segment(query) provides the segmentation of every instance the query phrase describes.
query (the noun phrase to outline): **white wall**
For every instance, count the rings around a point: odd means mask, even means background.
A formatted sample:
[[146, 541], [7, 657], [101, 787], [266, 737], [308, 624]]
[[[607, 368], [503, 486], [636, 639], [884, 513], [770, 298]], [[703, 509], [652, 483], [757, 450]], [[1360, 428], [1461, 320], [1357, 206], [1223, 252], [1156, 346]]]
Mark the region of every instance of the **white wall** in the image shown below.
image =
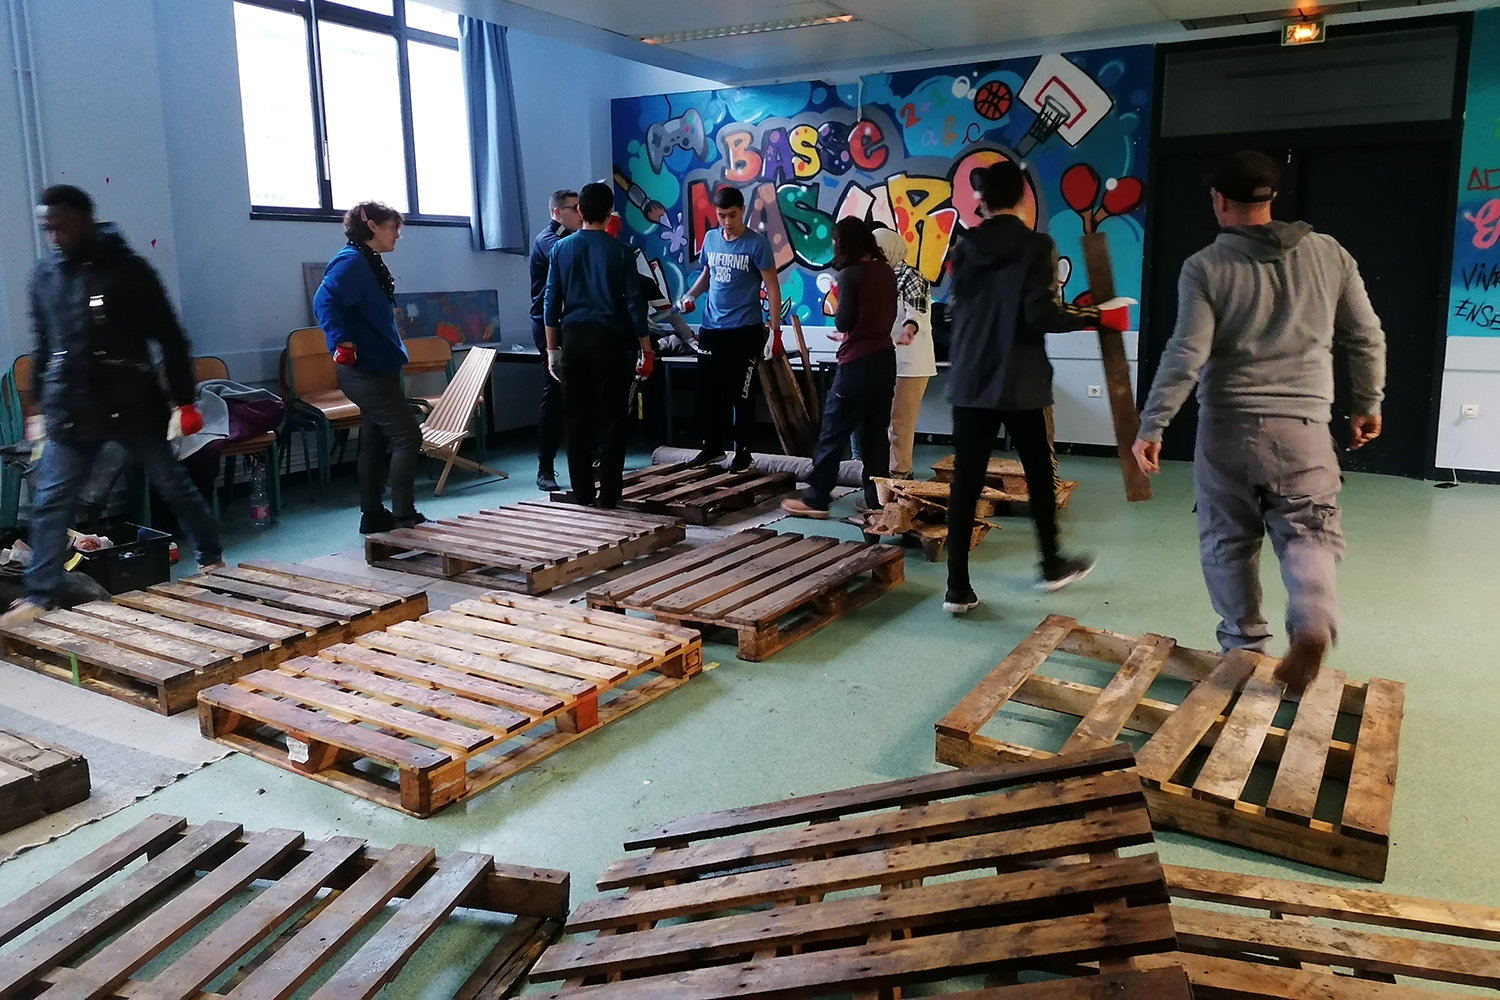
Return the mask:
[[[1438, 437], [1435, 464], [1442, 469], [1500, 472], [1500, 337], [1449, 336], [1447, 340], [1442, 396], [1439, 406]], [[1480, 409], [1478, 418], [1464, 418], [1461, 411], [1465, 405], [1476, 405]]]
[[[308, 322], [301, 262], [326, 260], [344, 241], [335, 223], [251, 220], [249, 205], [231, 0], [30, 0], [49, 183], [76, 183], [96, 197], [102, 218], [117, 220], [133, 244], [161, 271], [199, 353], [223, 356], [238, 379], [271, 379], [287, 332]], [[609, 102], [612, 97], [713, 87], [716, 83], [514, 31], [510, 35], [528, 205], [533, 229], [543, 224], [549, 191], [609, 175]], [[495, 288], [501, 293], [501, 330], [509, 340], [529, 343], [529, 289], [524, 256], [471, 251], [467, 228], [410, 226], [389, 262], [400, 288], [410, 290]], [[32, 261], [32, 192], [27, 191], [9, 26], [4, 24], [0, 102], [0, 330], [8, 357], [30, 348], [23, 307], [25, 282]]]

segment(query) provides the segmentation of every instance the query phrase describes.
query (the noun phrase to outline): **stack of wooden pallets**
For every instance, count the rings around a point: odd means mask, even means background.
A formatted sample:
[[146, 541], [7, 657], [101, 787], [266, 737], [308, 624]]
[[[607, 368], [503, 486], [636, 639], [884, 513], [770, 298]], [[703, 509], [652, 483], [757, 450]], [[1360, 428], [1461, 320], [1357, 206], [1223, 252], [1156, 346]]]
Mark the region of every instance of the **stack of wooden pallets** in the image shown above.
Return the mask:
[[[1045, 760], [1051, 752], [988, 736], [980, 731], [1005, 705], [1023, 705], [1056, 713], [1061, 755], [1113, 744], [1124, 729], [1148, 736], [1137, 756], [1138, 768], [1156, 825], [1246, 846], [1297, 861], [1377, 880], [1385, 876], [1404, 696], [1403, 685], [1379, 678], [1359, 685], [1327, 667], [1295, 702], [1271, 676], [1277, 660], [1243, 650], [1222, 655], [1180, 647], [1170, 638], [1150, 634], [1137, 638], [1086, 628], [1070, 618], [1049, 616], [958, 704], [936, 726], [937, 761], [960, 766], [1004, 760]], [[1106, 673], [1100, 687], [1044, 674], [1038, 669], [1060, 652]], [[1158, 676], [1186, 680], [1190, 687], [1178, 703], [1147, 696]], [[1265, 780], [1250, 782], [1258, 769]]]
[[677, 519], [623, 512], [525, 502], [365, 537], [366, 558], [369, 564], [389, 569], [454, 580], [476, 586], [513, 589], [530, 594], [541, 594], [573, 581], [609, 569], [681, 541], [686, 531]]
[[[988, 464], [985, 481], [987, 486], [1001, 495], [996, 500], [996, 513], [1013, 516], [1025, 513], [1024, 506], [1029, 503], [1029, 492], [1024, 470], [1020, 462], [1012, 459], [992, 458]], [[1057, 509], [1063, 509], [1079, 483], [1054, 477]], [[953, 474], [954, 456], [948, 455], [934, 463], [931, 467], [938, 482], [951, 483]]]
[[692, 550], [590, 590], [587, 596], [590, 607], [608, 610], [644, 612], [660, 621], [729, 628], [738, 632], [738, 658], [758, 662], [899, 585], [904, 578], [904, 553], [897, 547], [778, 532], [753, 528]]
[[86, 799], [90, 793], [90, 776], [86, 759], [75, 751], [23, 734], [0, 731], [0, 833], [13, 829]]
[[[743, 510], [793, 491], [796, 477], [787, 473], [729, 472], [718, 466], [689, 466], [685, 462], [651, 466], [624, 474], [622, 482], [620, 509], [680, 518], [694, 525], [710, 524], [735, 511]], [[577, 503], [572, 492], [552, 493], [552, 500], [564, 503]]]
[[702, 670], [701, 641], [692, 630], [575, 608], [555, 601], [497, 592], [374, 634], [241, 677], [235, 684], [206, 688], [199, 697], [200, 724], [204, 735], [257, 758], [391, 808], [423, 817], [478, 793], [608, 723], [686, 683]]
[[1180, 970], [1138, 973], [1127, 968], [1130, 957], [1172, 951], [1175, 939], [1161, 866], [1154, 855], [1119, 856], [1119, 849], [1152, 842], [1140, 786], [1129, 771], [1130, 753], [1121, 747], [1038, 764], [995, 766], [884, 783], [679, 820], [653, 830], [625, 847], [653, 851], [610, 864], [597, 886], [624, 893], [585, 902], [571, 916], [567, 930], [596, 936], [561, 942], [544, 953], [531, 978], [568, 981], [545, 997], [674, 1000], [741, 997], [903, 996], [902, 989], [921, 984], [952, 1000], [986, 997], [953, 982], [967, 975], [1046, 968], [1070, 977], [1034, 991], [996, 992], [996, 998], [1189, 1000]]
[[8, 661], [168, 715], [193, 707], [199, 690], [357, 635], [422, 615], [427, 609], [426, 592], [407, 588], [379, 589], [388, 586], [308, 566], [254, 561], [115, 596], [110, 602], [93, 602], [68, 610], [51, 610], [34, 621], [0, 629], [0, 639]]
[[[0, 946], [36, 927], [108, 879], [109, 885], [0, 956], [0, 995], [100, 998], [115, 996], [179, 1000], [208, 996], [255, 1000], [290, 997], [309, 982], [316, 982], [315, 1000], [370, 1000], [397, 976], [415, 952], [459, 908], [516, 916], [510, 928], [457, 995], [466, 998], [511, 996], [538, 952], [558, 932], [570, 904], [567, 872], [499, 864], [486, 854], [456, 853], [439, 858], [431, 848], [407, 844], [381, 850], [349, 835], [316, 840], [294, 830], [244, 831], [238, 823], [213, 821], [191, 827], [181, 817], [154, 814], [0, 909]], [[380, 927], [358, 939], [376, 921]]]
[[[847, 520], [860, 527], [868, 541], [876, 541], [883, 537], [900, 537], [903, 541], [921, 546], [928, 561], [938, 562], [943, 556], [949, 535], [947, 506], [951, 487], [949, 483], [879, 478], [874, 480], [883, 505], [880, 510], [864, 514], [857, 513]], [[968, 542], [971, 550], [992, 530], [1000, 528], [986, 519], [994, 513], [996, 503], [1004, 499], [1004, 495], [987, 486], [981, 492]]]

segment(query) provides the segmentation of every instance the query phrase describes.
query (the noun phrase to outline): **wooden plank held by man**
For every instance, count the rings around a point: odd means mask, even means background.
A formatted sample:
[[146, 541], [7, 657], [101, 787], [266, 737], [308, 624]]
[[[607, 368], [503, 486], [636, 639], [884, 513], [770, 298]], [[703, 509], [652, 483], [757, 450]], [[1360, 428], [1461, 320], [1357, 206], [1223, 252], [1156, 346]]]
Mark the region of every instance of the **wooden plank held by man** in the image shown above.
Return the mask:
[[773, 334], [777, 338], [771, 346], [771, 354], [758, 365], [760, 381], [783, 452], [788, 455], [811, 457], [817, 438], [817, 429], [809, 414], [809, 409], [778, 336]]
[[[1121, 331], [1109, 328], [1101, 324], [1097, 331], [1127, 500], [1134, 502], [1152, 500], [1152, 490], [1149, 479], [1136, 462], [1131, 450], [1139, 429], [1139, 420]], [[1081, 236], [1082, 249], [1093, 302], [1103, 304], [1115, 298], [1115, 289], [1107, 241], [1104, 233], [1092, 232]]]

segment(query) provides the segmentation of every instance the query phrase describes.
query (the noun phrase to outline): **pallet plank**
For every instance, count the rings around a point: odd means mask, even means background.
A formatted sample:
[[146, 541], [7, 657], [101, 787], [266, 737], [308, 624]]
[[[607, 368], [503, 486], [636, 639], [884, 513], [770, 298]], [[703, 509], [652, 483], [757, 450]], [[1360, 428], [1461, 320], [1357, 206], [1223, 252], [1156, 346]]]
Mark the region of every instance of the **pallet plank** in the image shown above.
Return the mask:
[[1230, 805], [1238, 799], [1258, 758], [1267, 732], [1283, 697], [1284, 687], [1267, 678], [1263, 667], [1246, 682], [1228, 719], [1193, 786], [1194, 796]]
[[198, 573], [183, 579], [184, 584], [254, 600], [273, 607], [294, 611], [305, 610], [320, 613], [336, 620], [349, 621], [370, 614], [368, 607], [241, 581], [224, 572]]
[[53, 610], [37, 619], [47, 625], [75, 633], [158, 659], [200, 669], [208, 668], [232, 661], [233, 655], [190, 642], [142, 630], [129, 625], [67, 610]]
[[195, 673], [191, 667], [132, 652], [92, 638], [45, 625], [38, 620], [0, 628], [0, 635], [29, 644], [62, 656], [72, 654], [81, 662], [98, 666], [152, 684], [165, 685], [190, 680]]
[[749, 529], [661, 561], [623, 577], [603, 583], [589, 593], [590, 599], [618, 601], [628, 598], [645, 588], [692, 571], [722, 556], [731, 555], [747, 545], [774, 537], [778, 533], [770, 529]]
[[75, 612], [180, 639], [236, 656], [246, 656], [272, 648], [269, 642], [198, 625], [157, 614], [136, 610], [117, 604], [101, 602], [91, 602], [74, 608]]
[[744, 539], [745, 544], [725, 553], [710, 561], [705, 561], [652, 585], [646, 586], [630, 595], [630, 601], [637, 606], [647, 606], [707, 580], [715, 579], [724, 574], [738, 571], [742, 576], [747, 572], [754, 574], [753, 564], [761, 557], [796, 544], [799, 539], [791, 535], [774, 535], [770, 537], [755, 539]]
[[[472, 615], [447, 611], [427, 614], [421, 624], [463, 632], [503, 643], [507, 649], [516, 655], [538, 660], [546, 669], [591, 680], [612, 681], [623, 677], [630, 669], [639, 667], [651, 659], [647, 655], [601, 648], [598, 644], [582, 641], [530, 627], [533, 623], [507, 622], [488, 616]], [[525, 614], [516, 617], [525, 620]], [[590, 658], [599, 657], [599, 663]]]
[[317, 631], [340, 623], [337, 618], [309, 614], [218, 593], [212, 590], [190, 585], [184, 582], [152, 585], [149, 592], [190, 602], [232, 611], [273, 623], [298, 627], [310, 636]]
[[1077, 623], [1074, 619], [1050, 614], [1028, 637], [1009, 654], [937, 724], [938, 731], [957, 735], [977, 733], [984, 725], [1058, 646]]
[[561, 699], [466, 673], [444, 666], [425, 663], [358, 645], [343, 644], [321, 651], [320, 657], [365, 668], [412, 682], [430, 684], [436, 689], [449, 691], [461, 696], [508, 707], [530, 716], [543, 716], [559, 710], [564, 704]]
[[471, 752], [494, 741], [493, 735], [349, 694], [328, 685], [274, 671], [258, 671], [241, 678], [241, 685], [278, 695], [307, 706], [350, 715], [379, 725], [405, 735], [427, 740], [460, 752]]
[[465, 722], [503, 733], [513, 732], [529, 723], [529, 717], [521, 713], [474, 701], [398, 679], [383, 676], [374, 672], [314, 658], [298, 658], [281, 664], [282, 670], [294, 670], [301, 674], [365, 693], [390, 699], [403, 704], [419, 706], [443, 717]]
[[401, 603], [401, 598], [362, 587], [356, 587], [324, 580], [315, 580], [293, 575], [263, 570], [241, 564], [236, 567], [225, 567], [212, 571], [208, 576], [255, 584], [294, 594], [305, 594], [355, 606], [362, 606], [367, 610], [378, 610]]
[[1404, 685], [1375, 677], [1369, 682], [1359, 734], [1355, 744], [1355, 751], [1341, 825], [1346, 829], [1382, 839], [1388, 837], [1398, 762], [1399, 735], [1404, 707]]
[[847, 541], [840, 547], [846, 554], [842, 560], [804, 576], [798, 576], [795, 569], [782, 571], [777, 575], [785, 585], [748, 603], [742, 604], [725, 614], [725, 620], [731, 624], [756, 625], [779, 616], [824, 593], [829, 587], [839, 585], [855, 576], [902, 558], [902, 551], [894, 547]]
[[1267, 804], [1267, 810], [1274, 815], [1311, 819], [1323, 781], [1326, 762], [1346, 678], [1342, 672], [1324, 668], [1302, 694]]
[[1175, 640], [1147, 633], [1106, 687], [1093, 706], [1058, 752], [1062, 754], [1113, 743], [1176, 645]]
[[116, 604], [224, 632], [276, 645], [307, 635], [307, 629], [279, 624], [148, 592], [136, 591], [114, 596]]
[[380, 649], [484, 674], [494, 679], [564, 697], [579, 698], [597, 689], [593, 683], [519, 663], [514, 659], [533, 659], [527, 648], [419, 623], [403, 623], [386, 632], [360, 637], [359, 642]]
[[594, 613], [586, 619], [558, 613], [551, 609], [539, 611], [495, 599], [493, 593], [480, 600], [464, 600], [449, 607], [450, 612], [531, 629], [577, 641], [583, 644], [573, 647], [580, 655], [628, 669], [642, 663], [641, 657], [629, 653], [621, 654], [616, 646], [646, 654], [660, 654], [668, 652], [681, 646], [681, 640], [661, 638], [619, 625], [625, 618]]
[[387, 579], [375, 579], [326, 569], [307, 563], [290, 564], [272, 560], [253, 559], [240, 562], [239, 567], [260, 570], [295, 578], [376, 592], [402, 600], [408, 600], [425, 595], [426, 587], [399, 584]]
[[1226, 654], [1208, 678], [1193, 688], [1177, 709], [1173, 711], [1137, 755], [1137, 769], [1143, 779], [1157, 785], [1169, 782], [1198, 745], [1256, 667], [1256, 660], [1241, 649]]

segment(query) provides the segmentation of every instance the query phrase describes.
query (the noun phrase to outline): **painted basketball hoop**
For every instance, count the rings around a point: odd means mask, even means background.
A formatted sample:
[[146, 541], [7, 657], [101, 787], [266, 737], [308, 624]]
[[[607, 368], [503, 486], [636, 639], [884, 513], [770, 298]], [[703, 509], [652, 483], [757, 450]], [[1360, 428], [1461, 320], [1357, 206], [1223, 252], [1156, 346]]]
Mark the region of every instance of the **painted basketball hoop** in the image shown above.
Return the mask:
[[1017, 147], [1017, 154], [1024, 158], [1036, 146], [1044, 143], [1056, 133], [1069, 117], [1067, 109], [1060, 103], [1051, 98], [1047, 98], [1037, 116]]
[[1041, 56], [1023, 86], [1018, 99], [1037, 113], [1036, 118], [1017, 147], [1017, 152], [1024, 157], [1032, 149], [1057, 135], [1071, 146], [1076, 146], [1112, 109], [1114, 101], [1085, 70], [1058, 53]]

